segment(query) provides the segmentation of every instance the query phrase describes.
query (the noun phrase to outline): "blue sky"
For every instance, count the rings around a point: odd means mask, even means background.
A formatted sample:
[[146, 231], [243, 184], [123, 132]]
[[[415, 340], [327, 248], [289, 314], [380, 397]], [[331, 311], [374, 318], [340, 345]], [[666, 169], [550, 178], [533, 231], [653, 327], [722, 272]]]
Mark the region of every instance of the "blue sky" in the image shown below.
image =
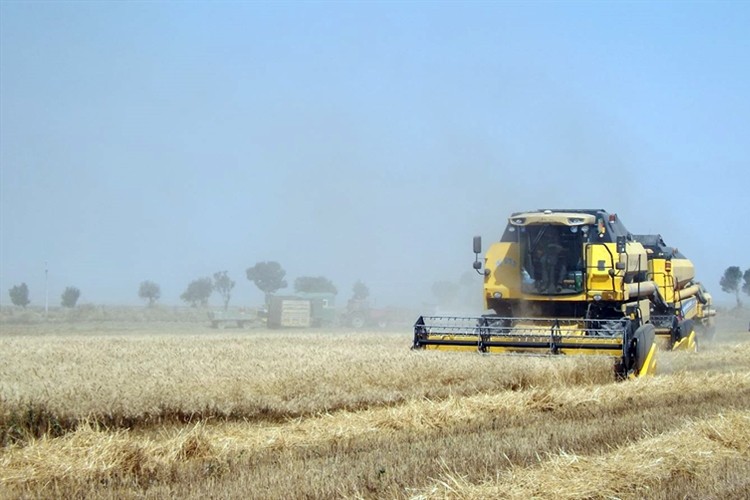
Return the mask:
[[256, 304], [263, 298], [243, 273], [260, 260], [279, 260], [291, 282], [300, 275], [325, 275], [334, 281], [345, 301], [356, 279], [365, 281], [380, 305], [430, 302], [430, 284], [439, 279], [457, 280], [472, 265], [471, 235], [482, 234], [487, 242], [499, 236], [511, 211], [548, 207], [600, 207], [618, 213], [632, 233], [658, 232], [694, 260], [700, 278], [719, 299], [730, 300], [717, 285], [726, 266], [750, 267], [747, 193], [750, 162], [750, 8], [746, 2], [540, 2], [534, 3], [322, 2], [4, 2], [0, 3], [0, 303], [8, 304], [7, 289], [23, 280], [29, 284], [33, 304], [43, 303], [44, 261], [49, 263], [52, 304], [68, 284], [81, 288], [83, 303], [138, 303], [137, 285], [146, 278], [160, 283], [164, 302], [175, 305], [190, 280], [226, 269], [237, 282], [233, 304]]

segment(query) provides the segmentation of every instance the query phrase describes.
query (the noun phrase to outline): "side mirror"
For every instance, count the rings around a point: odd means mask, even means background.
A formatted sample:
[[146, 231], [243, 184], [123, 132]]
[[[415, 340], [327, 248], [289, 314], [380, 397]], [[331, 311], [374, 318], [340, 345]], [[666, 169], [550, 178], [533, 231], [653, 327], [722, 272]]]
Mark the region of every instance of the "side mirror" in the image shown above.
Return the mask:
[[473, 239], [473, 252], [476, 254], [480, 254], [482, 251], [482, 245], [481, 236], [475, 236]]
[[621, 254], [626, 252], [626, 247], [627, 237], [625, 236], [618, 236], [616, 240], [616, 245], [617, 253]]
[[475, 260], [472, 267], [476, 270], [478, 274], [482, 274], [482, 263], [479, 259], [479, 254], [481, 253], [482, 249], [481, 236], [475, 236], [473, 239], [473, 250], [475, 254]]

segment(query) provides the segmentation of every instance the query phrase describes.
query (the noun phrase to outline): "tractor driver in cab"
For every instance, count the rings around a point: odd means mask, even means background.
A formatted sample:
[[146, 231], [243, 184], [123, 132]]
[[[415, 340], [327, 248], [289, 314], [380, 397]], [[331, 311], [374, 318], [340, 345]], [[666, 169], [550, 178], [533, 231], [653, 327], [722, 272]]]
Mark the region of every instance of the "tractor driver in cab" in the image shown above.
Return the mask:
[[544, 240], [540, 242], [539, 249], [539, 262], [541, 266], [541, 273], [540, 292], [545, 293], [551, 293], [560, 292], [562, 288], [562, 283], [567, 271], [565, 248], [561, 243], [558, 233], [554, 228], [547, 228]]

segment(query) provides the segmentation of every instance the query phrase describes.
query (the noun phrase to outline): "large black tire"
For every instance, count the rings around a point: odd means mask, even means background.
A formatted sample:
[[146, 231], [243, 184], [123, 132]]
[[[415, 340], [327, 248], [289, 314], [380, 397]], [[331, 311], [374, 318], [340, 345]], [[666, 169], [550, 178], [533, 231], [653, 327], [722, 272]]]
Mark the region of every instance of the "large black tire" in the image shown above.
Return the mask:
[[632, 370], [637, 374], [641, 371], [646, 361], [646, 359], [655, 341], [655, 327], [650, 324], [644, 324], [635, 331], [633, 338], [635, 345], [633, 353], [634, 353], [635, 357], [633, 361]]
[[[695, 328], [695, 322], [690, 319], [680, 322], [678, 332], [678, 336], [680, 340], [688, 337], [694, 332]], [[697, 334], [694, 337], [694, 352], [698, 352], [698, 343]]]
[[680, 340], [680, 330], [679, 328], [680, 322], [677, 316], [673, 316], [671, 325], [670, 330], [670, 339], [669, 350]]
[[678, 340], [688, 337], [694, 330], [694, 321], [689, 319], [683, 321], [679, 323], [678, 330]]

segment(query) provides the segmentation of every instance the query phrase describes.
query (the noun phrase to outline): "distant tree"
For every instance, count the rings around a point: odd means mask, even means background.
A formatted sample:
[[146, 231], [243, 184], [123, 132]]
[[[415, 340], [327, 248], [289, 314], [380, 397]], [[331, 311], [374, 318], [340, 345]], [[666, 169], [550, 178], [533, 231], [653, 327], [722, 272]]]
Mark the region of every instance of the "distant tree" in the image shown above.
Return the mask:
[[352, 294], [352, 299], [358, 301], [363, 301], [368, 299], [370, 293], [368, 288], [360, 279], [353, 285]]
[[480, 307], [481, 300], [482, 280], [473, 269], [469, 271], [466, 271], [460, 276], [459, 281], [458, 301], [463, 308], [470, 309], [476, 309]]
[[744, 283], [742, 287], [742, 291], [749, 295], [750, 295], [750, 269], [746, 269], [743, 275], [743, 277]]
[[272, 294], [281, 289], [287, 287], [287, 282], [283, 279], [286, 273], [278, 262], [272, 261], [257, 262], [253, 267], [246, 269], [246, 275], [248, 280], [253, 281], [258, 288], [267, 295]]
[[296, 279], [294, 285], [295, 292], [306, 293], [328, 293], [337, 294], [337, 289], [333, 283], [328, 279], [322, 276], [313, 277], [309, 276], [304, 276]]
[[74, 308], [76, 305], [81, 293], [79, 289], [72, 286], [68, 286], [64, 291], [61, 296], [61, 306], [68, 308]]
[[146, 280], [141, 283], [139, 289], [138, 296], [144, 300], [148, 300], [148, 306], [151, 307], [159, 300], [161, 292], [159, 285], [151, 281]]
[[25, 282], [18, 285], [16, 285], [9, 289], [9, 293], [11, 300], [14, 305], [23, 307], [24, 308], [30, 303], [29, 296], [29, 290], [27, 285]]
[[725, 271], [723, 276], [720, 281], [720, 285], [723, 291], [727, 293], [734, 293], [736, 298], [737, 308], [742, 306], [739, 296], [740, 286], [740, 282], [743, 276], [742, 272], [738, 266], [730, 266]]
[[474, 288], [475, 289], [482, 287], [478, 284], [482, 281], [477, 279], [477, 275], [475, 271], [471, 270], [469, 271], [465, 271], [461, 276], [459, 280], [459, 285], [462, 287]]
[[448, 281], [437, 281], [431, 286], [431, 291], [438, 301], [439, 305], [452, 305], [455, 301], [458, 295], [459, 289], [460, 288], [458, 284]]
[[197, 307], [198, 305], [205, 306], [208, 304], [208, 300], [212, 292], [214, 287], [212, 279], [208, 277], [198, 279], [194, 280], [188, 284], [187, 288], [180, 298], [191, 305], [191, 307]]
[[227, 271], [215, 272], [213, 277], [214, 277], [213, 287], [221, 296], [224, 302], [224, 309], [228, 310], [228, 304], [231, 298], [231, 292], [235, 285], [235, 281], [230, 279]]

